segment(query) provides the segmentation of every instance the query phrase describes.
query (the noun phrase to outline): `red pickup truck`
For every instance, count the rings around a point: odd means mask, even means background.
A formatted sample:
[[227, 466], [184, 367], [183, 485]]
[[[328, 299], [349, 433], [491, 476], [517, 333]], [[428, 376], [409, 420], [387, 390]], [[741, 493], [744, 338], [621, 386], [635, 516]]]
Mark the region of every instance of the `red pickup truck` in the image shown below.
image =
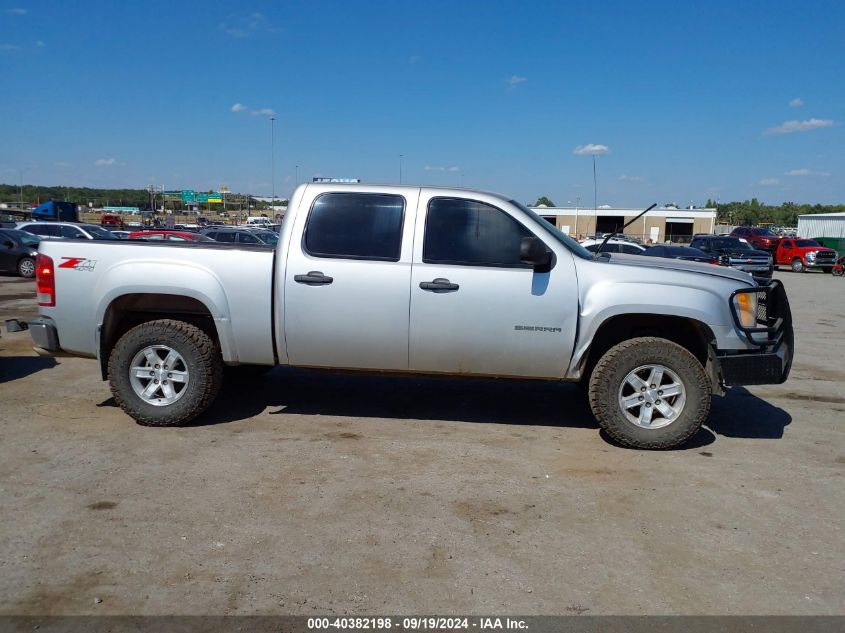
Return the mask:
[[811, 268], [821, 268], [826, 274], [831, 272], [836, 261], [836, 251], [822, 246], [812, 239], [790, 238], [781, 238], [774, 253], [775, 266], [790, 266], [794, 272], [805, 272]]

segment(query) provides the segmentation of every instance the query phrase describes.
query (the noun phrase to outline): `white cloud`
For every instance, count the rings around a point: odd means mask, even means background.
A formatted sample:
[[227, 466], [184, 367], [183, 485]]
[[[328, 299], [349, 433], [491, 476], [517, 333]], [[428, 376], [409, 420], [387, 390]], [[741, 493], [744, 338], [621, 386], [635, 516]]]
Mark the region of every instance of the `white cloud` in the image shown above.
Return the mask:
[[610, 149], [608, 146], [600, 144], [594, 144], [590, 143], [582, 146], [578, 146], [574, 149], [573, 153], [577, 155], [604, 154], [609, 153]]
[[799, 132], [804, 132], [827, 127], [834, 126], [834, 120], [811, 118], [806, 120], [793, 120], [785, 121], [782, 125], [775, 127], [766, 129], [764, 134], [785, 134]]
[[409, 58], [409, 63], [411, 64], [415, 64], [420, 61], [421, 57], [418, 55], [414, 55]]
[[512, 75], [507, 81], [510, 87], [510, 88], [514, 88], [520, 84], [527, 81], [526, 77], [516, 75]]
[[7, 8], [6, 13], [13, 15], [22, 15], [27, 14], [28, 10], [24, 8], [11, 8], [13, 9], [8, 9]]
[[449, 167], [448, 171], [453, 172], [458, 172], [460, 171], [460, 167], [456, 166], [453, 166]]
[[251, 110], [250, 113], [253, 116], [264, 116], [271, 117], [276, 115], [275, 111], [270, 108], [263, 108], [258, 110]]
[[262, 32], [276, 33], [281, 30], [272, 26], [264, 15], [258, 12], [254, 12], [247, 15], [230, 14], [225, 21], [219, 25], [220, 30], [232, 37], [241, 38], [246, 38]]
[[102, 158], [104, 159], [97, 159], [94, 163], [95, 165], [100, 166], [110, 166], [115, 164], [117, 159], [113, 158], [106, 158], [108, 159]]
[[16, 51], [20, 50], [20, 46], [12, 44], [4, 43], [0, 45], [0, 51]]
[[41, 48], [46, 47], [46, 43], [45, 42], [41, 40], [37, 40], [35, 43], [37, 47]]
[[764, 178], [759, 181], [760, 186], [761, 185], [766, 186], [773, 186], [778, 185], [780, 181], [776, 178]]
[[446, 167], [442, 166], [439, 166], [425, 165], [424, 170], [427, 171], [446, 171]]
[[636, 176], [632, 176], [624, 174], [621, 174], [618, 179], [621, 181], [627, 181], [636, 182], [641, 181], [644, 179], [642, 177]]
[[804, 104], [803, 100], [800, 98], [794, 98], [788, 102], [789, 107], [790, 107], [794, 108], [803, 106]]
[[785, 172], [784, 176], [785, 175], [791, 177], [806, 177], [813, 176], [826, 177], [830, 176], [830, 172], [820, 171], [815, 171], [805, 168], [801, 168], [799, 169], [795, 169]]
[[230, 111], [236, 113], [244, 111], [247, 109], [244, 105], [238, 102], [231, 106]]

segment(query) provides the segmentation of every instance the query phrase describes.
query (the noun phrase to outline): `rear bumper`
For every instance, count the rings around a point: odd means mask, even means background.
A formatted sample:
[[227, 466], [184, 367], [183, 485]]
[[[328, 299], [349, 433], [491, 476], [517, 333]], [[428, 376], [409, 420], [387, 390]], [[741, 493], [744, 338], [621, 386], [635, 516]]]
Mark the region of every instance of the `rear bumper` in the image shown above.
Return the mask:
[[59, 342], [58, 333], [54, 322], [48, 317], [38, 317], [28, 323], [30, 333], [37, 352], [42, 355], [45, 354], [50, 355], [62, 352]]

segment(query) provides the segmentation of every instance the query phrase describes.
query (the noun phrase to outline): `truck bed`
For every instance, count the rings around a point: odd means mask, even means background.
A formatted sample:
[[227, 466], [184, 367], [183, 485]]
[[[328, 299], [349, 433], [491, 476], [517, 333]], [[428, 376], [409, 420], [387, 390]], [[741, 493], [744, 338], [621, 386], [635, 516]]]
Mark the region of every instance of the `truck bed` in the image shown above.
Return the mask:
[[218, 329], [223, 357], [226, 362], [272, 364], [274, 360], [272, 325], [274, 250], [270, 248], [218, 243], [161, 243], [136, 241], [101, 241], [43, 240], [39, 252], [52, 258], [55, 266], [56, 302], [55, 307], [42, 307], [41, 313], [55, 321], [61, 334], [60, 344], [64, 351], [93, 357], [98, 355], [99, 339], [108, 307], [120, 297], [160, 294], [192, 298], [207, 307]]

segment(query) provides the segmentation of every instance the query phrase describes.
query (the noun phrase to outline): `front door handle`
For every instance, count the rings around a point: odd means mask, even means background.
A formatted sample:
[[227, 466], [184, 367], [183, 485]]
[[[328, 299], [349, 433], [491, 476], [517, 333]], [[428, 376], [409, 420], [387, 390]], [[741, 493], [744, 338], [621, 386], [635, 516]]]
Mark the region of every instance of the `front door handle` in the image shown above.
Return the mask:
[[325, 275], [319, 271], [311, 271], [306, 274], [295, 275], [294, 280], [298, 283], [306, 284], [310, 286], [331, 284], [333, 282], [333, 278]]
[[434, 291], [435, 292], [451, 292], [456, 291], [460, 288], [458, 284], [451, 283], [448, 279], [442, 278], [437, 278], [429, 282], [421, 282], [419, 285], [421, 289]]

